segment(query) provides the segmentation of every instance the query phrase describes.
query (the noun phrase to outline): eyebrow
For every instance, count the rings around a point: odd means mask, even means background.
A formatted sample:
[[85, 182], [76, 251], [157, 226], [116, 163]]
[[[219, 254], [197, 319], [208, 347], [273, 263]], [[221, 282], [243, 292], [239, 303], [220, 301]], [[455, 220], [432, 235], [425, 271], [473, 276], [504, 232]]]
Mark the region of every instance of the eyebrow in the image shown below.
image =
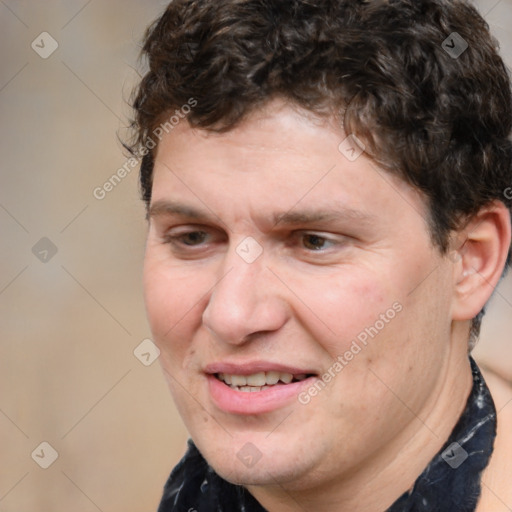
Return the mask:
[[375, 220], [375, 216], [362, 211], [340, 206], [332, 209], [317, 210], [290, 211], [283, 213], [274, 215], [274, 224], [281, 224], [291, 225], [302, 224], [307, 224], [319, 222], [345, 221], [350, 220], [355, 220], [363, 222], [368, 222]]
[[173, 202], [165, 200], [159, 200], [151, 204], [148, 211], [148, 218], [170, 215], [176, 215], [187, 218], [198, 219], [212, 220], [216, 217], [212, 214], [178, 202]]
[[[297, 225], [312, 224], [320, 222], [325, 223], [338, 221], [357, 221], [363, 223], [369, 223], [376, 220], [376, 216], [359, 210], [341, 206], [328, 209], [308, 209], [273, 213], [270, 217], [273, 227], [279, 225]], [[214, 214], [179, 202], [164, 200], [159, 200], [151, 204], [148, 211], [148, 218], [174, 215], [185, 218], [213, 222], [221, 220]]]

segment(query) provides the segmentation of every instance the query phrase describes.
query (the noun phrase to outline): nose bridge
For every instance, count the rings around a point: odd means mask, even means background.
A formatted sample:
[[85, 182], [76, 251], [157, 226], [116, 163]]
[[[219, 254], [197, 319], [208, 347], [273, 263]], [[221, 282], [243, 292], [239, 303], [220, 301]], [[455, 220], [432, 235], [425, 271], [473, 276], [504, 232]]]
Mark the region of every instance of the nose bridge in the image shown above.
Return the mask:
[[282, 308], [277, 307], [278, 299], [269, 285], [268, 272], [266, 268], [264, 255], [260, 254], [254, 259], [254, 247], [250, 247], [251, 241], [245, 241], [227, 251], [221, 270], [222, 274], [211, 292], [207, 305], [203, 313], [203, 324], [218, 338], [229, 343], [241, 343], [251, 334], [262, 331], [277, 329], [283, 320]]

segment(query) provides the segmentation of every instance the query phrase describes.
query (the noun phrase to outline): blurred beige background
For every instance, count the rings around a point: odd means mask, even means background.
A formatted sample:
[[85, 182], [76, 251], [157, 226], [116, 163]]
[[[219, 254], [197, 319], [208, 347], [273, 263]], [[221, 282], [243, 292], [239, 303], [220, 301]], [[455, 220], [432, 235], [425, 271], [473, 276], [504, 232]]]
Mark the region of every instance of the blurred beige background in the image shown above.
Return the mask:
[[[0, 236], [0, 455], [0, 512], [155, 512], [167, 474], [182, 455], [187, 436], [166, 389], [157, 361], [147, 367], [133, 353], [140, 343], [151, 337], [145, 317], [141, 281], [145, 229], [144, 212], [138, 197], [136, 169], [99, 200], [93, 194], [94, 189], [102, 186], [126, 161], [115, 134], [126, 124], [126, 101], [136, 77], [138, 45], [145, 28], [164, 7], [167, 1], [105, 0], [0, 0]], [[512, 344], [509, 339], [512, 322], [512, 284], [509, 278], [497, 290], [484, 323], [483, 337], [476, 350], [477, 357], [512, 378]], [[483, 0], [477, 3], [500, 41], [509, 67], [512, 63], [512, 0]]]

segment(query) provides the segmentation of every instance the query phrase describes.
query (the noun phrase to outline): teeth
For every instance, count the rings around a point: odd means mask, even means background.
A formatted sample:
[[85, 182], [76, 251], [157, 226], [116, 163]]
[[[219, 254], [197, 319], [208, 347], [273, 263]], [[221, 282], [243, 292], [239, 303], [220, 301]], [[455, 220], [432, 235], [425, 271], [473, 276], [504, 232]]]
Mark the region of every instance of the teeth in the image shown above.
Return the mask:
[[240, 387], [242, 386], [246, 386], [247, 384], [247, 380], [245, 376], [232, 375], [231, 378], [231, 385]]
[[243, 386], [239, 388], [234, 388], [244, 392], [256, 392], [260, 391], [261, 388], [256, 386]]
[[[276, 384], [280, 381], [285, 384], [292, 382], [294, 376], [290, 373], [284, 373], [276, 371], [271, 371], [267, 372], [260, 372], [246, 376], [242, 375], [233, 375], [221, 373], [217, 374], [218, 378], [234, 389], [246, 392], [253, 392], [262, 390]], [[307, 374], [299, 374], [294, 377], [300, 381], [307, 378]]]
[[260, 387], [266, 384], [266, 381], [265, 372], [260, 372], [255, 374], [247, 376], [247, 384], [250, 386], [260, 386]]
[[286, 384], [290, 383], [293, 379], [293, 375], [288, 373], [284, 373], [280, 375], [280, 380]]
[[276, 371], [271, 371], [266, 373], [266, 382], [268, 385], [272, 385], [277, 384], [278, 380], [279, 382], [280, 373]]

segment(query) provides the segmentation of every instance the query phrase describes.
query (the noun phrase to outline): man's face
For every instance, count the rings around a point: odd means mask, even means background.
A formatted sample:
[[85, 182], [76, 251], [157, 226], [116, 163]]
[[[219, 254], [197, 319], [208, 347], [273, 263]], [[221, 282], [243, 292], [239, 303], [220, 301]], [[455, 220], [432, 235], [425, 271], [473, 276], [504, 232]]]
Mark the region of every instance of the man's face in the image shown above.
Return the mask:
[[451, 264], [432, 246], [426, 223], [426, 207], [423, 198], [405, 183], [375, 166], [364, 154], [357, 156], [340, 128], [274, 102], [233, 130], [221, 135], [191, 128], [185, 121], [163, 138], [157, 151], [145, 265], [145, 294], [150, 323], [170, 389], [192, 439], [214, 469], [229, 481], [248, 484], [281, 484], [289, 489], [319, 486], [371, 464], [377, 471], [420, 430], [439, 393], [449, 361], [452, 288]]

